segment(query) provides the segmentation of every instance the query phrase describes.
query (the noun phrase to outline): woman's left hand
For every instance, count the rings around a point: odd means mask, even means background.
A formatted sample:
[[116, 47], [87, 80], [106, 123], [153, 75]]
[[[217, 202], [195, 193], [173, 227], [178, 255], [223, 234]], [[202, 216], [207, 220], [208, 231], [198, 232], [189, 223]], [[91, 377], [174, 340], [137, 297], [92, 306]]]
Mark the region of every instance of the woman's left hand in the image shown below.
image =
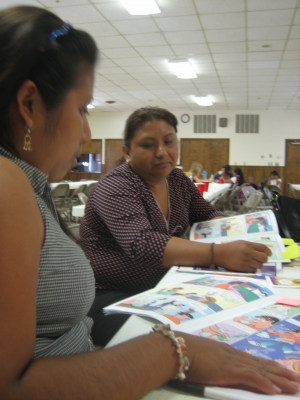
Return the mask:
[[[184, 335], [187, 346], [188, 351], [187, 355], [191, 363], [189, 371], [186, 373], [188, 381], [197, 382], [201, 384], [224, 386], [234, 386], [241, 385], [256, 389], [268, 394], [278, 394], [282, 392], [294, 394], [299, 391], [300, 378], [300, 374], [287, 369], [275, 362], [253, 356], [244, 352], [234, 349], [229, 345], [212, 340], [189, 335]], [[179, 337], [183, 334], [178, 333]]]

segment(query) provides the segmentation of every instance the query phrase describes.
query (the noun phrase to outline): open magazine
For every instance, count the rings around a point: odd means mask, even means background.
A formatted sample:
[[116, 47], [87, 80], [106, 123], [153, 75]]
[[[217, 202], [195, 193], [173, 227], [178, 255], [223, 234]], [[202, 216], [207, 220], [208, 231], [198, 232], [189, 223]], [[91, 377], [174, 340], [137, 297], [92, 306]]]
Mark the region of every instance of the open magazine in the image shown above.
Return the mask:
[[104, 308], [105, 313], [121, 312], [145, 316], [165, 324], [170, 324], [172, 329], [224, 342], [236, 348], [261, 357], [278, 361], [288, 368], [300, 371], [300, 307], [294, 307], [285, 302], [272, 292], [271, 288], [261, 281], [242, 277], [231, 277], [215, 275], [206, 275], [163, 287], [152, 289], [121, 301]]
[[245, 240], [264, 244], [270, 248], [273, 254], [269, 257], [269, 261], [282, 261], [282, 257], [281, 253], [285, 252], [285, 248], [279, 233], [277, 222], [274, 213], [270, 210], [264, 210], [264, 211], [238, 215], [196, 223], [192, 227], [190, 231], [190, 240], [194, 241], [222, 243], [239, 240]]

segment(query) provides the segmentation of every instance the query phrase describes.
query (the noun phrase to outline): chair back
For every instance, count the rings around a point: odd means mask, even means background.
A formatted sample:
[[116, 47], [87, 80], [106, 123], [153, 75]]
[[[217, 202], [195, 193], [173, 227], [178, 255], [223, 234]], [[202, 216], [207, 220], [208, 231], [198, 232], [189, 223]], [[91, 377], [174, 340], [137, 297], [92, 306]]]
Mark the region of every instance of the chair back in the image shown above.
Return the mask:
[[80, 202], [80, 203], [85, 205], [87, 202], [87, 196], [83, 193], [78, 193], [77, 195]]
[[252, 193], [257, 191], [251, 186], [249, 185], [245, 186], [244, 185], [241, 189], [245, 197], [246, 200], [251, 194]]
[[269, 185], [268, 187], [269, 191], [271, 191], [273, 193], [281, 195], [283, 194], [281, 189], [278, 186], [274, 185]]
[[55, 198], [59, 197], [64, 198], [68, 195], [69, 191], [69, 184], [67, 183], [61, 183], [57, 185], [50, 191], [52, 191], [52, 195], [54, 199]]
[[88, 197], [93, 189], [97, 183], [98, 182], [93, 182], [86, 186], [85, 190], [82, 192]]
[[288, 184], [288, 188], [290, 193], [293, 198], [299, 199], [299, 196], [298, 198], [295, 188], [291, 185], [293, 184], [288, 183], [287, 186]]
[[81, 184], [78, 188], [74, 190], [71, 196], [71, 198], [73, 198], [77, 196], [79, 192], [80, 193], [84, 193], [85, 188], [86, 190], [87, 185], [85, 184]]
[[255, 212], [262, 199], [263, 194], [259, 191], [253, 191], [243, 204], [238, 211], [238, 214], [243, 214], [249, 212]]

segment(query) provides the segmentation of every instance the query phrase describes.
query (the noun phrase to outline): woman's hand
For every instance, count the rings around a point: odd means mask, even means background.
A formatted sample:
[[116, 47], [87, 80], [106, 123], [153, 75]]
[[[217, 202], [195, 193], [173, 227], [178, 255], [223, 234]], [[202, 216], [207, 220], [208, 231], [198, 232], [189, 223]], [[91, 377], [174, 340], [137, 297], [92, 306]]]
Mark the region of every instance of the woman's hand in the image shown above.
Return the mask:
[[231, 386], [241, 385], [257, 389], [268, 394], [277, 394], [282, 392], [294, 394], [299, 390], [300, 378], [300, 374], [287, 369], [275, 362], [255, 357], [235, 349], [226, 344], [217, 342], [210, 339], [201, 338], [194, 336], [177, 333], [176, 336], [184, 336], [188, 350], [187, 355], [191, 363], [189, 371], [186, 374], [189, 381], [210, 385]]
[[263, 264], [267, 262], [269, 257], [272, 253], [270, 249], [266, 246], [262, 244], [254, 243], [241, 240], [224, 244], [214, 245], [214, 260], [215, 264], [226, 268], [232, 270], [248, 272], [256, 272], [256, 270], [262, 268]]

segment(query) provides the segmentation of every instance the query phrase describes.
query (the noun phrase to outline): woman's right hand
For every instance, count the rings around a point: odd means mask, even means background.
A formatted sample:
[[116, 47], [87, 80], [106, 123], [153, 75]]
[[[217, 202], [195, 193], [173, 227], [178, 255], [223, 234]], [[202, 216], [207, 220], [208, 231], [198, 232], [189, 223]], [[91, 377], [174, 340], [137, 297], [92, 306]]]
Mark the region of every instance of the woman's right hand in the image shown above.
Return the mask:
[[186, 375], [188, 381], [195, 382], [206, 385], [231, 386], [244, 385], [250, 388], [257, 389], [268, 394], [277, 394], [282, 392], [294, 394], [299, 390], [300, 378], [300, 374], [287, 369], [275, 362], [256, 357], [235, 349], [224, 343], [220, 343], [210, 339], [200, 338], [195, 336], [186, 335], [179, 332], [175, 336], [184, 336], [187, 346], [187, 355], [190, 361], [190, 368]]
[[267, 262], [269, 257], [272, 253], [270, 249], [266, 246], [262, 244], [249, 242], [242, 240], [238, 240], [240, 241], [236, 241], [218, 245], [219, 244], [214, 244], [214, 263], [227, 269], [232, 270], [247, 272], [256, 272], [256, 270], [262, 268], [263, 264]]

